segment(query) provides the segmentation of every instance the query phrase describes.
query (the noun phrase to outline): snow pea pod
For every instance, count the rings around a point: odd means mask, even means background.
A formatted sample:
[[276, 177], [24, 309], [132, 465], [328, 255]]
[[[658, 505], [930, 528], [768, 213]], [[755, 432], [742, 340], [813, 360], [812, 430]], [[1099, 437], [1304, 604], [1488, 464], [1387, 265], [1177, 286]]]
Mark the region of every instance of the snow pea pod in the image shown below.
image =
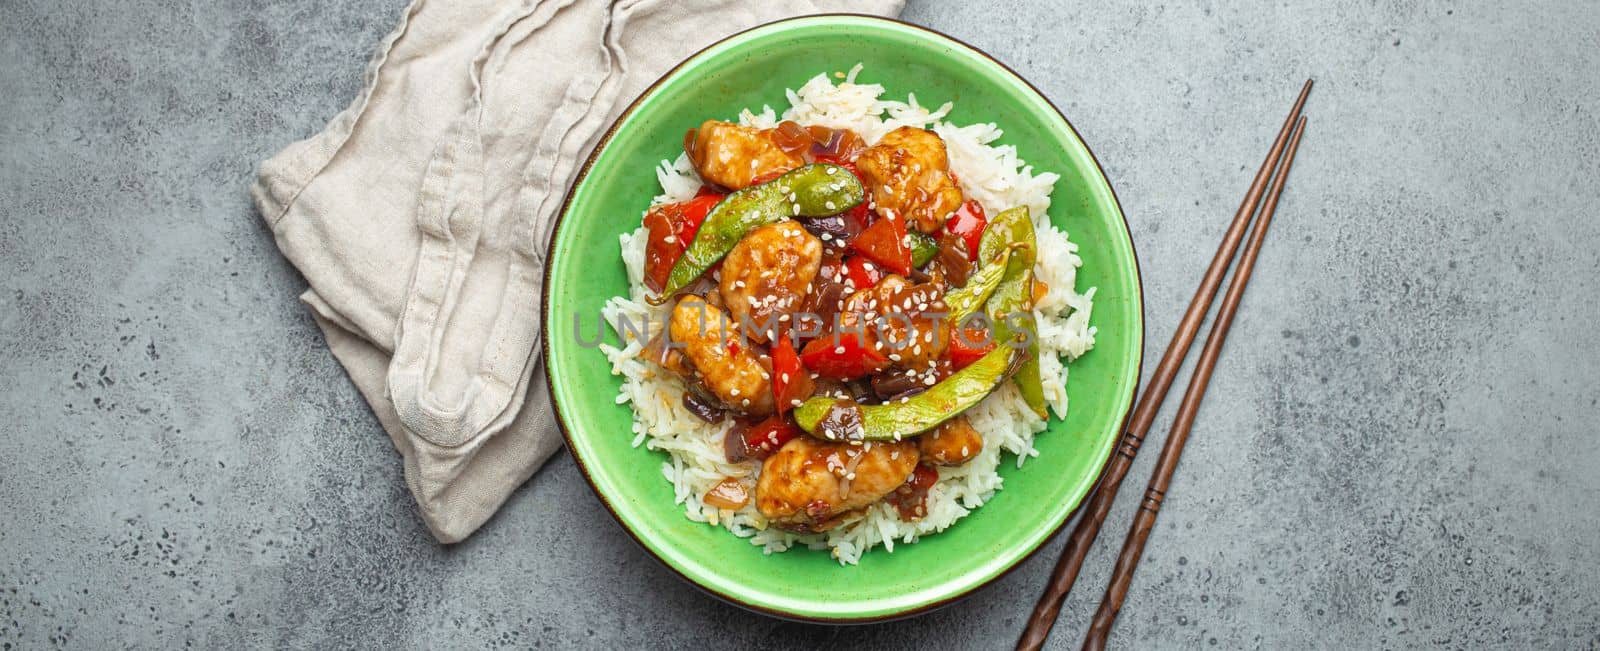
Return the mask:
[[654, 304], [664, 303], [667, 298], [689, 285], [729, 253], [744, 236], [756, 228], [795, 216], [818, 217], [836, 214], [848, 210], [863, 201], [865, 194], [859, 179], [847, 169], [836, 165], [819, 163], [802, 166], [766, 183], [749, 187], [730, 194], [715, 206], [706, 217], [689, 245], [673, 265], [660, 295], [650, 301]]
[[1002, 344], [969, 365], [919, 394], [880, 405], [859, 405], [850, 400], [819, 396], [810, 398], [794, 410], [793, 415], [800, 428], [815, 437], [833, 441], [856, 440], [886, 441], [912, 437], [932, 429], [975, 405], [990, 394], [1023, 360], [1025, 348]]
[[911, 242], [913, 268], [921, 268], [939, 254], [939, 243], [932, 237], [918, 231], [910, 231], [908, 235]]
[[1033, 269], [1036, 256], [1036, 239], [1033, 224], [1027, 208], [1023, 206], [1004, 211], [991, 220], [982, 236], [979, 260], [994, 261], [1008, 246], [1026, 242], [1026, 248], [1011, 256], [1003, 279], [988, 300], [986, 309], [992, 321], [994, 339], [1009, 340], [1020, 330], [1027, 330], [1027, 357], [1012, 378], [1028, 407], [1043, 419], [1048, 416], [1046, 400], [1042, 383], [1036, 325], [1032, 310]]
[[968, 279], [965, 285], [947, 292], [944, 299], [948, 309], [948, 320], [954, 326], [959, 325], [963, 319], [975, 313], [985, 305], [1007, 274], [1009, 259], [1015, 255], [1023, 255], [1015, 251], [1028, 247], [1026, 243], [1018, 242], [1001, 250], [998, 258], [990, 261]]

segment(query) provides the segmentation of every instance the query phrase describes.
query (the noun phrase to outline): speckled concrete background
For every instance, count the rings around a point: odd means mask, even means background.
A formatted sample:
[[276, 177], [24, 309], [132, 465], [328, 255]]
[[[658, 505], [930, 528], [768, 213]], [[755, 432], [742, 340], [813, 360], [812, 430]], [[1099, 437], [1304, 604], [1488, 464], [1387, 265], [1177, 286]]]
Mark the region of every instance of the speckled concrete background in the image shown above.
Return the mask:
[[[904, 17], [957, 35], [1009, 62], [1059, 104], [1098, 153], [1129, 214], [1145, 271], [1150, 356], [1158, 355], [1293, 92], [1308, 74], [1317, 78], [1305, 148], [1113, 643], [1136, 648], [1600, 647], [1600, 408], [1600, 281], [1600, 119], [1600, 9], [1591, 3], [1326, 2], [1307, 7], [1117, 2], [1099, 8], [1031, 3], [913, 2]], [[558, 455], [471, 542], [447, 549], [431, 542], [402, 486], [398, 457], [294, 298], [304, 283], [279, 256], [245, 194], [257, 160], [316, 130], [354, 95], [367, 54], [394, 22], [405, 1], [329, 2], [3, 0], [0, 4], [0, 565], [0, 643], [4, 649], [54, 646], [669, 646], [687, 648], [1008, 646], [1061, 544], [960, 605], [912, 621], [846, 630], [784, 623], [725, 607], [675, 579], [636, 548], [600, 508], [567, 455]], [[1061, 619], [1052, 647], [1075, 648], [1134, 504], [1129, 486]], [[1142, 484], [1154, 456], [1146, 454], [1129, 481]]]

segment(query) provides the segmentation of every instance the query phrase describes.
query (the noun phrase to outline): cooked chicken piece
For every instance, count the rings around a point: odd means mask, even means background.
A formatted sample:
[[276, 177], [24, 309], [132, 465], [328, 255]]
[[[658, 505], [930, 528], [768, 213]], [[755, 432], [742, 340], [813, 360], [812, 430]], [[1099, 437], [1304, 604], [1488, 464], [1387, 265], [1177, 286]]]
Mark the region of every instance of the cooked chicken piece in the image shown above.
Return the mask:
[[917, 437], [918, 447], [924, 462], [940, 465], [953, 466], [965, 463], [978, 455], [983, 447], [982, 437], [971, 425], [966, 416], [959, 416], [944, 423], [932, 431], [923, 434]]
[[764, 462], [755, 492], [757, 509], [772, 522], [786, 529], [805, 532], [820, 532], [833, 528], [849, 516], [874, 503], [905, 482], [917, 465], [919, 454], [915, 442], [868, 442], [861, 445], [825, 442], [805, 435], [791, 440]]
[[697, 130], [688, 156], [702, 179], [731, 190], [743, 189], [753, 184], [754, 179], [799, 167], [804, 161], [799, 155], [785, 151], [775, 143], [772, 129], [762, 130], [714, 120], [707, 120]]
[[770, 386], [770, 374], [739, 334], [736, 324], [732, 323], [721, 310], [707, 303], [701, 297], [690, 295], [679, 301], [672, 314], [669, 327], [672, 341], [683, 346], [684, 356], [700, 377], [705, 388], [730, 408], [752, 415], [765, 415], [773, 412], [773, 398]]
[[720, 293], [730, 317], [752, 339], [764, 343], [771, 338], [773, 332], [786, 331], [788, 324], [779, 322], [781, 315], [790, 314], [800, 307], [819, 268], [822, 254], [821, 242], [794, 221], [787, 220], [755, 229], [738, 242], [724, 259], [720, 275]]
[[869, 334], [873, 334], [895, 367], [925, 370], [929, 362], [941, 358], [949, 342], [945, 332], [945, 315], [949, 311], [938, 288], [929, 283], [913, 284], [897, 274], [889, 274], [869, 289], [857, 292], [847, 299], [844, 313], [840, 318], [842, 325], [849, 327], [864, 323]]
[[963, 202], [962, 194], [949, 170], [946, 148], [940, 137], [931, 131], [912, 127], [901, 127], [883, 136], [877, 144], [864, 150], [855, 162], [863, 180], [872, 193], [871, 197], [878, 213], [892, 212], [905, 218], [910, 226], [924, 233], [937, 233], [949, 216]]

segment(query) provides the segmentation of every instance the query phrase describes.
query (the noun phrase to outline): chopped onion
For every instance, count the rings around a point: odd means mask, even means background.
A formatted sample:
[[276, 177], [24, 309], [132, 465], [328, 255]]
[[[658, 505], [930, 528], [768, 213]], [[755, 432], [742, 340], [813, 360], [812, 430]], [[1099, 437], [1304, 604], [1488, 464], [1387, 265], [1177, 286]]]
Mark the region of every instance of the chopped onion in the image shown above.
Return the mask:
[[714, 424], [722, 421], [726, 416], [726, 410], [715, 400], [703, 395], [696, 384], [691, 384], [690, 390], [686, 390], [683, 395], [682, 403], [686, 410], [703, 421]]
[[947, 282], [953, 287], [960, 287], [965, 285], [971, 273], [971, 262], [967, 252], [965, 242], [958, 236], [946, 233], [939, 238], [939, 251], [932, 264], [942, 271]]
[[796, 220], [809, 232], [823, 241], [824, 248], [842, 251], [860, 234], [860, 227], [853, 219], [849, 219], [840, 214], [811, 218], [800, 218]]
[[816, 429], [826, 440], [837, 441], [863, 440], [865, 435], [861, 409], [855, 401], [850, 399], [839, 399], [831, 405], [822, 419], [817, 424]]
[[881, 402], [888, 403], [895, 401], [901, 398], [922, 393], [928, 389], [923, 376], [919, 374], [907, 375], [900, 372], [893, 373], [882, 373], [874, 375], [871, 380], [871, 388]]
[[794, 121], [784, 120], [773, 131], [772, 138], [774, 143], [786, 152], [792, 154], [806, 150], [812, 145], [811, 137], [804, 128]]
[[744, 439], [746, 431], [751, 427], [742, 421], [736, 421], [726, 434], [724, 438], [724, 451], [726, 460], [730, 463], [737, 463], [745, 461], [751, 458], [750, 451]]
[[747, 504], [749, 499], [747, 490], [738, 479], [729, 477], [722, 480], [708, 491], [702, 499], [705, 504], [718, 508], [734, 510], [740, 509]]

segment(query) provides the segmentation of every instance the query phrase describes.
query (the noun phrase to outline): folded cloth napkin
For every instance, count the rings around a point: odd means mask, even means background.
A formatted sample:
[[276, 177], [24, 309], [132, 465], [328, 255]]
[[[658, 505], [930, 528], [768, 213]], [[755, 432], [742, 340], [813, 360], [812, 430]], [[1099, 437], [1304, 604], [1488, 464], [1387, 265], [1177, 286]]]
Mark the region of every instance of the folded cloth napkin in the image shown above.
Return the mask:
[[283, 253], [310, 283], [301, 298], [311, 309], [334, 355], [341, 362], [404, 458], [404, 476], [428, 527], [441, 543], [457, 542], [474, 532], [561, 444], [540, 365], [540, 299], [546, 250], [555, 214], [579, 165], [628, 101], [679, 61], [723, 36], [773, 20], [823, 11], [896, 15], [904, 0], [450, 0], [414, 0], [367, 68], [364, 90], [322, 132], [290, 146], [262, 164], [252, 195]]

